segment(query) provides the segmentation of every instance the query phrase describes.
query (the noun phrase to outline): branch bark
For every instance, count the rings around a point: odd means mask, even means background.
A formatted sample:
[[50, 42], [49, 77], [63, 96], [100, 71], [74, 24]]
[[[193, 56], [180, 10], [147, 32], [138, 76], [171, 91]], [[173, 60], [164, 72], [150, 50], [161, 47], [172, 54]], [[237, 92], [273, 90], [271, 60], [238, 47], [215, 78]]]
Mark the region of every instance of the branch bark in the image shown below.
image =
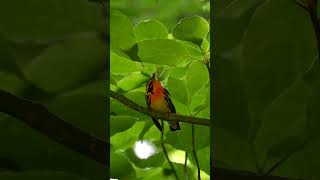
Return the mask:
[[45, 135], [50, 139], [57, 142], [98, 162], [104, 165], [108, 166], [108, 154], [109, 144], [106, 142], [98, 138], [84, 132], [80, 129], [66, 122], [57, 116], [47, 110], [43, 105], [18, 97], [0, 89], [0, 112], [5, 113], [14, 117], [23, 122], [33, 129], [35, 129]]
[[[5, 91], [0, 90], [0, 112], [2, 112], [12, 116], [25, 123], [30, 127], [47, 136], [48, 138], [57, 142], [98, 162], [108, 167], [108, 151], [110, 144], [89, 134], [85, 133], [78, 128], [66, 122], [48, 111], [45, 107], [40, 104], [15, 96]], [[248, 171], [236, 170], [232, 170], [215, 167], [211, 163], [211, 171], [215, 179], [220, 180], [230, 180], [239, 179], [254, 180], [258, 179], [265, 180], [301, 180], [303, 179], [288, 178], [286, 177], [259, 175]], [[159, 118], [163, 118], [163, 115], [160, 115]]]
[[199, 125], [210, 126], [210, 121], [209, 119], [199, 118], [187, 116], [180, 115], [169, 113], [164, 113], [158, 112], [151, 110], [149, 110], [146, 108], [137, 104], [131, 100], [127, 98], [123, 95], [110, 90], [110, 96], [118, 101], [122, 103], [130, 108], [142, 113], [151, 117], [156, 117], [156, 118], [168, 121], [176, 121]]

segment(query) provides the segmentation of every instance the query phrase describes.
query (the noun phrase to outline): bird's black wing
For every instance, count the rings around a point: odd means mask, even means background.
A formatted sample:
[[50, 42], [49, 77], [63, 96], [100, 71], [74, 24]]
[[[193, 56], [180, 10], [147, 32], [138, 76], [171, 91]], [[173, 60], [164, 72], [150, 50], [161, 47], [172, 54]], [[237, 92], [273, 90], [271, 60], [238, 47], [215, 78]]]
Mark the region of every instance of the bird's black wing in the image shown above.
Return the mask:
[[168, 108], [170, 109], [172, 113], [176, 113], [176, 111], [175, 107], [172, 102], [171, 97], [171, 96], [167, 90], [165, 89], [164, 88], [165, 95], [165, 99], [167, 103]]

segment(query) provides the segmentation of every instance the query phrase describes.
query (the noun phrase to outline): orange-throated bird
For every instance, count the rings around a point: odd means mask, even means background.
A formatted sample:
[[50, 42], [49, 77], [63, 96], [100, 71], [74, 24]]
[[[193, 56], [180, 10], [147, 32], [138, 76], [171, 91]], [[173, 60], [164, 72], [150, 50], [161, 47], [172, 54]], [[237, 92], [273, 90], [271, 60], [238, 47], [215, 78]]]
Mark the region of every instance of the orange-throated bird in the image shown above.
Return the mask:
[[[160, 112], [164, 112], [168, 113], [168, 112], [172, 113], [176, 113], [176, 111], [171, 99], [171, 97], [169, 93], [161, 84], [155, 77], [155, 73], [153, 73], [153, 75], [151, 79], [147, 82], [146, 87], [146, 97], [147, 107], [153, 110]], [[180, 130], [179, 122], [169, 121], [168, 121], [171, 132], [172, 131]], [[153, 117], [152, 119], [157, 128], [162, 132], [162, 128], [157, 118]]]

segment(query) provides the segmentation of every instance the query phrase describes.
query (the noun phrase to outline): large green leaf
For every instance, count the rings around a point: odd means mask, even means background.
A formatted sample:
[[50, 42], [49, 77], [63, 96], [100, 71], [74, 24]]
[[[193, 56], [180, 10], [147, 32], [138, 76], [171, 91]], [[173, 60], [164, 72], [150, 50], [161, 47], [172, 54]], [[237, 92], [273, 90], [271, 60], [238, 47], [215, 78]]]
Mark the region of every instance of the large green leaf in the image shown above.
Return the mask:
[[[129, 162], [127, 158], [122, 154], [124, 153], [115, 152], [111, 152], [110, 157], [110, 165], [111, 163], [110, 170], [110, 177], [112, 178], [128, 180], [136, 178], [135, 177], [135, 172], [132, 166]], [[125, 174], [124, 172], [125, 170]]]
[[[255, 168], [254, 160], [250, 145], [246, 140], [242, 139], [226, 130], [221, 128], [214, 128], [210, 131], [213, 131], [213, 136], [214, 134], [212, 141], [213, 145], [210, 147], [214, 147], [213, 150], [212, 158], [220, 162], [222, 162], [228, 166], [232, 168], [237, 169], [240, 167], [243, 169], [254, 171], [256, 170]], [[240, 153], [241, 155], [238, 154]]]
[[148, 40], [140, 41], [138, 44], [139, 49], [138, 54], [142, 61], [154, 64], [171, 65], [177, 65], [187, 59], [188, 57], [187, 51], [185, 49], [181, 44], [173, 40], [163, 39], [157, 39], [155, 40]]
[[[180, 122], [181, 131], [171, 132], [173, 131], [168, 131], [166, 134], [166, 142], [173, 146], [175, 148], [184, 150], [190, 152], [192, 152], [193, 148], [192, 141], [192, 129], [191, 124], [181, 123]], [[210, 128], [205, 126], [199, 126], [195, 125], [194, 128], [195, 141], [195, 145], [196, 149], [200, 149], [210, 145]]]
[[48, 92], [53, 93], [59, 92], [80, 85], [85, 82], [98, 75], [99, 72], [103, 70], [106, 63], [106, 48], [104, 43], [95, 34], [91, 35], [78, 36], [52, 46], [48, 48], [30, 63], [27, 66], [24, 70], [26, 77], [38, 87]]
[[110, 143], [111, 143], [113, 148], [117, 150], [124, 150], [129, 148], [133, 146], [135, 142], [139, 140], [139, 134], [143, 128], [145, 123], [146, 122], [135, 122], [135, 123], [132, 127], [125, 131], [118, 133], [114, 135], [110, 138]]
[[209, 176], [210, 174], [210, 156], [209, 156], [211, 151], [210, 150], [210, 146], [206, 147], [196, 151], [199, 161], [199, 163], [200, 169], [207, 173]]
[[194, 42], [196, 44], [200, 46], [201, 45], [203, 40], [207, 35], [209, 31], [209, 23], [203, 18], [199, 16], [195, 15], [196, 16], [189, 17], [182, 20], [174, 27], [173, 31], [173, 35], [177, 38], [183, 40]]
[[265, 1], [266, 0], [240, 0], [242, 1], [236, 0], [227, 0], [223, 2], [218, 2], [221, 4], [217, 4], [216, 10], [217, 17], [230, 18], [238, 18], [242, 15], [247, 11], [252, 8], [253, 8], [257, 5]]
[[170, 94], [175, 101], [178, 101], [186, 105], [188, 104], [188, 98], [186, 89], [186, 85], [185, 80], [181, 80], [176, 78], [172, 76], [169, 76], [167, 85], [168, 87], [168, 89], [167, 89], [170, 93]]
[[114, 10], [112, 10], [110, 14], [110, 43], [111, 47], [110, 48], [119, 54], [119, 50], [126, 51], [130, 50], [134, 45], [136, 42], [136, 38], [133, 25], [132, 24], [128, 17], [121, 13], [121, 12]]
[[230, 61], [230, 59], [215, 58], [213, 65], [214, 73], [213, 81], [215, 85], [213, 87], [213, 94], [214, 98], [213, 105], [215, 106], [213, 110], [214, 116], [214, 122], [215, 126], [226, 129], [241, 138], [247, 139], [250, 126], [250, 118], [249, 114], [248, 107], [247, 97], [244, 90], [243, 84], [240, 77], [240, 65], [237, 57], [233, 57]]
[[[252, 117], [257, 118], [265, 108], [290, 87], [296, 80], [300, 76], [307, 71], [311, 64], [317, 56], [315, 37], [309, 15], [305, 11], [290, 0], [285, 0], [281, 1], [275, 0], [268, 1], [256, 11], [248, 28], [243, 44], [243, 56], [241, 60], [241, 74], [243, 78], [249, 101], [249, 107]], [[283, 9], [286, 9], [286, 16], [283, 15]], [[259, 123], [255, 119], [255, 123], [254, 128]]]
[[54, 113], [65, 120], [79, 127], [83, 130], [93, 134], [101, 138], [106, 138], [106, 133], [107, 127], [102, 125], [106, 123], [106, 118], [107, 108], [105, 101], [107, 97], [105, 92], [106, 86], [105, 81], [100, 81], [91, 83], [83, 87], [67, 92], [63, 93], [59, 95], [47, 102], [46, 103], [47, 108], [48, 106], [49, 111]]
[[126, 75], [130, 73], [140, 71], [142, 70], [142, 66], [141, 63], [132, 61], [133, 60], [128, 59], [124, 57], [120, 56], [112, 51], [110, 53], [110, 72], [114, 74]]
[[186, 84], [188, 95], [189, 102], [194, 94], [200, 89], [208, 83], [209, 79], [209, 73], [207, 68], [205, 64], [204, 64], [199, 61], [193, 62], [195, 63], [190, 64], [189, 68], [187, 72], [186, 79]]
[[[1, 2], [0, 11], [0, 18], [1, 24], [0, 31], [4, 36], [5, 38], [21, 42], [25, 41], [36, 42], [46, 42], [59, 39], [72, 34], [80, 32], [92, 32], [98, 30], [102, 18], [99, 13], [99, 5], [90, 3], [86, 0], [72, 0], [68, 1], [60, 0], [50, 0], [46, 1], [36, 0], [25, 1], [13, 0]], [[11, 13], [13, 8], [16, 13]]]
[[[274, 153], [270, 153], [270, 151], [274, 151], [273, 149], [283, 143], [286, 143], [286, 147], [295, 147], [299, 145], [303, 142], [305, 135], [305, 131], [307, 123], [306, 116], [306, 106], [308, 98], [310, 95], [312, 88], [311, 84], [307, 82], [301, 80], [294, 84], [287, 92], [283, 94], [272, 102], [261, 114], [261, 125], [257, 133], [255, 140], [255, 148], [257, 153], [258, 159], [261, 163], [266, 157], [268, 151], [271, 156], [280, 156]], [[288, 152], [292, 151], [292, 148], [282, 149]], [[293, 142], [292, 137], [298, 137]], [[286, 153], [278, 152], [278, 154], [282, 155]]]
[[127, 76], [126, 76], [119, 81], [117, 82], [117, 86], [123, 90], [126, 91], [128, 91], [141, 86], [145, 82], [147, 82], [148, 77], [139, 72], [135, 72], [131, 74]]
[[5, 40], [0, 36], [0, 56], [1, 54], [0, 61], [0, 72], [2, 71], [15, 74], [20, 76], [21, 78], [21, 72], [19, 67], [15, 61], [15, 59], [13, 55], [13, 51], [10, 49], [9, 42]]
[[15, 75], [10, 73], [0, 72], [0, 89], [7, 91], [14, 94], [19, 94], [23, 93], [24, 89], [30, 85], [25, 81], [21, 79]]
[[135, 27], [135, 31], [137, 38], [140, 42], [142, 40], [153, 39], [167, 39], [168, 37], [168, 31], [166, 27], [160, 22], [156, 20], [152, 19], [153, 20], [148, 20], [139, 22]]
[[112, 136], [116, 133], [121, 132], [131, 127], [137, 120], [136, 118], [129, 116], [110, 116], [110, 136]]

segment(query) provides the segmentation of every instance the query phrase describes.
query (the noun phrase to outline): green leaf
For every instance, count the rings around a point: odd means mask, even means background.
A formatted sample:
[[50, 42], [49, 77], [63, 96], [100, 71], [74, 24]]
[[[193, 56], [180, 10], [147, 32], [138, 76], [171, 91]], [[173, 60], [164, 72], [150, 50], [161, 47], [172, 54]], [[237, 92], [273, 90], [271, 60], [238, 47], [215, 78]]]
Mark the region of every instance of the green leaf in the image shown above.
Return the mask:
[[[260, 127], [257, 132], [255, 140], [255, 148], [258, 156], [258, 160], [263, 161], [266, 157], [268, 151], [274, 151], [271, 149], [280, 144], [291, 142], [290, 147], [296, 146], [301, 143], [305, 136], [305, 131], [307, 123], [306, 117], [307, 113], [305, 108], [307, 101], [312, 89], [312, 85], [302, 80], [296, 83], [285, 93], [280, 96], [271, 103], [261, 114], [261, 123]], [[290, 141], [293, 137], [299, 137], [294, 141]], [[290, 151], [293, 149], [288, 149], [286, 150]]]
[[[185, 168], [183, 164], [179, 164], [179, 163], [172, 162], [172, 163], [177, 174], [180, 180], [181, 179], [186, 179], [185, 174]], [[167, 177], [163, 179], [170, 179], [170, 177], [175, 177], [172, 171], [171, 167], [168, 162], [165, 162], [163, 166], [163, 170], [162, 173]], [[187, 172], [187, 176], [191, 179], [194, 179], [195, 177], [191, 168], [190, 167], [186, 167]]]
[[123, 14], [120, 12], [115, 10], [111, 10], [110, 17], [110, 48], [116, 52], [119, 53], [120, 49], [122, 51], [127, 51], [131, 49], [136, 43], [136, 38], [133, 25], [132, 24], [128, 17]]
[[[192, 143], [192, 126], [189, 124], [184, 123], [180, 123], [181, 131], [171, 132], [173, 131], [168, 131], [166, 134], [166, 142], [170, 144], [172, 146], [177, 149], [181, 149], [190, 152], [192, 152], [193, 148]], [[209, 145], [210, 143], [210, 128], [205, 126], [199, 126], [195, 125], [194, 127], [195, 137], [195, 143], [196, 149], [200, 149], [205, 147]]]
[[209, 23], [203, 18], [199, 16], [191, 16], [193, 17], [189, 17], [182, 20], [174, 27], [173, 32], [173, 36], [179, 39], [193, 42], [198, 45], [200, 46], [201, 45], [204, 38], [206, 38], [207, 35], [209, 31]]
[[3, 72], [12, 73], [21, 77], [22, 75], [19, 67], [15, 61], [15, 59], [13, 55], [13, 53], [10, 48], [9, 43], [5, 40], [0, 37], [0, 56], [1, 54], [0, 62], [1, 60], [0, 67], [0, 73], [1, 71]]
[[[213, 144], [212, 147], [214, 147], [212, 156], [214, 159], [227, 165], [231, 168], [238, 169], [236, 168], [240, 167], [243, 169], [254, 171], [256, 170], [256, 168], [254, 162], [250, 145], [246, 140], [242, 139], [228, 131], [224, 129], [220, 128], [216, 128], [212, 129], [214, 135], [212, 140]], [[241, 156], [239, 156], [239, 154], [234, 152], [241, 152]]]
[[51, 93], [56, 93], [73, 87], [78, 86], [96, 76], [103, 68], [106, 64], [106, 48], [104, 43], [95, 35], [89, 35], [87, 36], [81, 36], [64, 41], [48, 48], [30, 63], [25, 67], [24, 71], [27, 79], [34, 83], [35, 85], [44, 90]]
[[218, 104], [219, 106], [214, 106], [214, 114], [215, 118], [214, 122], [217, 126], [225, 129], [231, 132], [241, 138], [247, 139], [251, 121], [248, 108], [247, 96], [245, 93], [244, 86], [241, 80], [240, 75], [240, 64], [237, 57], [231, 59], [227, 59], [215, 58], [213, 65], [215, 71], [213, 79], [214, 85], [214, 89], [213, 93], [214, 99], [213, 104]]
[[[111, 152], [110, 157], [110, 164], [112, 164], [110, 167], [110, 176], [111, 178], [122, 179], [126, 180], [135, 179], [135, 172], [132, 166], [129, 162], [127, 158], [121, 153], [115, 152]], [[124, 172], [125, 170], [125, 174]]]
[[124, 77], [124, 78], [119, 81], [118, 80], [117, 86], [125, 91], [128, 91], [141, 86], [144, 82], [147, 82], [148, 78], [139, 72], [136, 72], [129, 75]]
[[[192, 97], [190, 103], [190, 109], [192, 110], [192, 114], [194, 114], [200, 112], [207, 107], [210, 106], [210, 90], [208, 86], [204, 86], [193, 96]], [[209, 118], [208, 116], [207, 118]]]
[[84, 180], [87, 178], [83, 178], [74, 174], [66, 173], [68, 172], [56, 171], [42, 171], [38, 170], [40, 171], [32, 171], [14, 172], [4, 172], [0, 173], [0, 179], [13, 180], [23, 180], [27, 179], [40, 180], [46, 179], [47, 180], [57, 180], [55, 179], [64, 180]]
[[133, 72], [141, 71], [142, 70], [142, 66], [141, 63], [135, 62], [131, 60], [118, 55], [112, 51], [110, 53], [110, 70], [112, 74], [123, 75], [127, 75]]
[[141, 59], [142, 61], [154, 64], [169, 65], [177, 65], [187, 59], [188, 55], [187, 52], [183, 46], [179, 43], [173, 40], [161, 39], [158, 39], [154, 40], [148, 40], [140, 41], [138, 44], [139, 50], [138, 55]]
[[57, 115], [67, 121], [75, 125], [83, 130], [87, 132], [92, 133], [97, 136], [102, 138], [106, 138], [106, 133], [107, 127], [101, 125], [106, 123], [106, 119], [105, 121], [107, 111], [106, 106], [105, 99], [107, 98], [105, 93], [106, 85], [104, 81], [99, 82], [95, 82], [85, 86], [59, 95], [47, 102], [46, 105], [49, 111]]
[[132, 127], [127, 130], [123, 132], [118, 133], [114, 135], [110, 138], [110, 143], [111, 143], [113, 148], [117, 150], [124, 150], [133, 146], [135, 142], [139, 140], [139, 134], [143, 128], [145, 124], [145, 122], [141, 122], [136, 122], [135, 123]]
[[199, 163], [200, 169], [207, 173], [209, 176], [210, 172], [210, 156], [208, 156], [210, 153], [210, 146], [203, 148], [199, 150], [196, 152], [199, 160]]
[[13, 74], [2, 72], [0, 72], [0, 89], [4, 90], [13, 94], [19, 95], [17, 94], [22, 94], [26, 87], [30, 86], [29, 85], [27, 82], [21, 79], [15, 75]]
[[[310, 66], [317, 56], [316, 40], [310, 18], [303, 8], [299, 8], [296, 4], [288, 0], [285, 1], [269, 0], [264, 5], [257, 9], [247, 30], [243, 45], [243, 57], [241, 60], [241, 72], [247, 92], [251, 114], [255, 118], [259, 116], [262, 111], [277, 97], [288, 89], [296, 80], [300, 76], [307, 71]], [[283, 9], [286, 9], [286, 15], [283, 16]]]
[[215, 11], [217, 15], [216, 15], [217, 17], [230, 18], [237, 18], [241, 17], [244, 13], [250, 9], [255, 7], [265, 1], [266, 0], [240, 0], [242, 1], [236, 0], [226, 0], [225, 2], [221, 2], [225, 4], [223, 5], [216, 5], [216, 8], [214, 8], [218, 11]]
[[150, 39], [168, 39], [168, 31], [166, 27], [160, 22], [156, 20], [152, 19], [153, 20], [146, 20], [139, 23], [135, 26], [135, 31], [138, 41]]
[[[15, 0], [9, 0], [11, 1], [2, 2], [0, 8], [0, 20], [1, 24], [0, 31], [6, 39], [22, 42], [24, 41], [35, 42], [48, 42], [59, 39], [66, 36], [81, 32], [93, 32], [99, 30], [99, 27], [101, 19], [99, 9], [100, 8], [98, 4], [93, 4], [85, 0], [71, 0], [67, 2], [63, 0], [50, 0], [46, 1], [38, 0], [23, 1]], [[12, 13], [11, 9], [15, 9], [15, 13]]]
[[186, 105], [188, 104], [188, 98], [186, 89], [186, 85], [185, 80], [181, 80], [174, 77], [170, 75], [168, 79], [168, 83], [167, 84], [168, 90], [170, 94], [175, 101], [178, 101]]
[[198, 48], [200, 47], [190, 42], [186, 41], [179, 41], [179, 43], [181, 43], [187, 51], [189, 56], [194, 58], [200, 60], [204, 58], [200, 48]]
[[186, 84], [189, 102], [194, 94], [206, 84], [208, 83], [209, 79], [209, 75], [208, 70], [205, 64], [201, 63], [200, 61], [198, 61], [191, 63], [187, 72], [186, 79]]
[[128, 129], [133, 126], [133, 125], [137, 120], [137, 118], [129, 116], [112, 116], [111, 114], [110, 119], [110, 136], [112, 136], [117, 133], [120, 132], [124, 131]]

